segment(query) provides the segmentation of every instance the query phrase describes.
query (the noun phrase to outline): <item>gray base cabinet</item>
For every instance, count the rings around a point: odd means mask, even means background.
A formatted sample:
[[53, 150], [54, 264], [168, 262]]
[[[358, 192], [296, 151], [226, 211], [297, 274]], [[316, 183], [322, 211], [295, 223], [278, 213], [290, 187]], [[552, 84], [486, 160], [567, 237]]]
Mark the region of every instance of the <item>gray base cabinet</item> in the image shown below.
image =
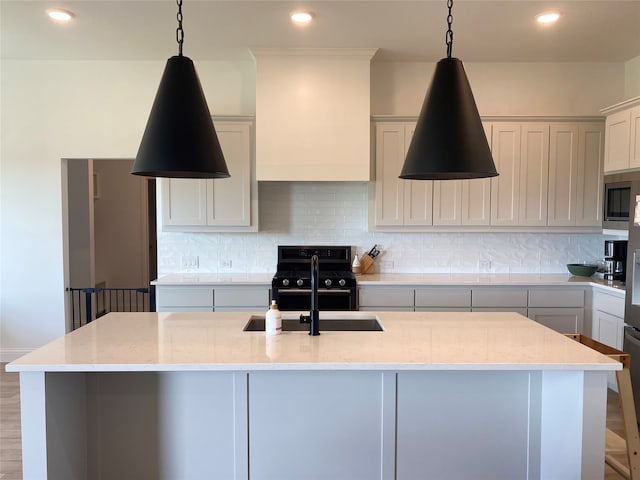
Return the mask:
[[252, 480], [297, 480], [301, 479], [366, 480], [377, 478], [392, 478], [394, 467], [393, 447], [395, 439], [395, 375], [391, 373], [371, 372], [258, 372], [249, 374], [249, 417], [251, 421], [249, 432], [249, 475]]
[[270, 288], [266, 285], [230, 286], [224, 285], [190, 286], [156, 286], [156, 306], [158, 312], [213, 311], [225, 312], [240, 311], [262, 312], [268, 309], [270, 302]]
[[[531, 432], [528, 418], [530, 405], [529, 372], [448, 372], [399, 372], [398, 377], [398, 405], [397, 480], [407, 480], [421, 478], [499, 479], [536, 478], [528, 476], [530, 454], [535, 452], [528, 443], [535, 438], [535, 433]], [[452, 417], [467, 427], [461, 431], [452, 429], [450, 421]], [[482, 432], [481, 437], [469, 432]]]
[[555, 288], [520, 286], [411, 286], [389, 285], [385, 286], [369, 285], [362, 285], [358, 287], [359, 295], [359, 309], [363, 311], [441, 311], [508, 312], [519, 313], [561, 333], [584, 333], [585, 319], [586, 290], [592, 287], [559, 287]]
[[176, 311], [174, 312], [199, 311], [213, 311], [214, 291], [213, 286], [191, 286], [187, 287], [177, 286], [158, 286], [156, 289], [156, 308], [158, 312], [165, 312]]
[[414, 311], [414, 287], [392, 286], [379, 287], [377, 286], [368, 286], [359, 288], [359, 310], [364, 311], [373, 311], [377, 310], [390, 311]]

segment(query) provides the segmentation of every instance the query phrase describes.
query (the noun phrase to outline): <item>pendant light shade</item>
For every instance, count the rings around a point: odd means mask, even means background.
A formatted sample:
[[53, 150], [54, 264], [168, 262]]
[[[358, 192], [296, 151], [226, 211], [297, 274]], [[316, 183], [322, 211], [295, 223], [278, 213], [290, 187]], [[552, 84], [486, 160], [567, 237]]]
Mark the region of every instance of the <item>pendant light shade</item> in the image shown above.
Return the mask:
[[179, 47], [179, 55], [168, 59], [131, 173], [135, 175], [154, 177], [197, 178], [225, 178], [230, 176], [196, 70], [191, 59], [182, 55], [182, 47], [184, 35], [182, 27], [182, 0], [177, 0], [178, 8], [178, 28], [176, 34]]
[[444, 58], [438, 62], [432, 82], [425, 98], [412, 140], [399, 178], [425, 180], [466, 179], [498, 176], [492, 157], [484, 130], [462, 62], [456, 58]]
[[433, 79], [422, 106], [419, 118], [399, 177], [404, 179], [429, 180], [468, 179], [498, 176], [492, 157], [486, 136], [462, 62], [457, 58], [452, 57], [453, 36], [452, 25], [453, 19], [452, 14], [453, 0], [448, 0], [447, 30], [446, 35], [447, 57], [437, 63]]

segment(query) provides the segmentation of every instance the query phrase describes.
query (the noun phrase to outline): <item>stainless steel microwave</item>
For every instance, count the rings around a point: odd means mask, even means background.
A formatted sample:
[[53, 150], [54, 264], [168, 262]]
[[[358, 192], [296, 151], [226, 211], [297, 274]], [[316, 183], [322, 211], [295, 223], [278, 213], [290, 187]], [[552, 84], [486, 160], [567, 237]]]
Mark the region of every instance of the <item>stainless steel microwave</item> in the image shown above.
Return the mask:
[[629, 221], [632, 214], [631, 197], [631, 185], [634, 180], [640, 180], [640, 172], [630, 172], [624, 173], [605, 175], [604, 180], [603, 205], [603, 229], [625, 230], [629, 230]]

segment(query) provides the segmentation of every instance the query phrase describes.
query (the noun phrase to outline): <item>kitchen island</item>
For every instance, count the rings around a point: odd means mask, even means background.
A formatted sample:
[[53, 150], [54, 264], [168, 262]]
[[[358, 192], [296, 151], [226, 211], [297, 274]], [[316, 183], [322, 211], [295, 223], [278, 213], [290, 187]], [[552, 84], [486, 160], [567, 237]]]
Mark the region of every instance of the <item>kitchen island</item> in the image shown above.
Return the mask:
[[250, 313], [111, 313], [7, 365], [7, 370], [20, 372], [23, 432], [24, 480], [133, 478], [140, 479], [411, 479], [415, 478], [534, 479], [599, 479], [603, 478], [607, 372], [622, 368], [619, 363], [516, 313], [458, 312], [322, 312], [320, 318], [376, 316], [385, 330], [378, 332], [323, 331], [317, 338], [302, 332], [285, 332], [275, 337], [243, 330]]

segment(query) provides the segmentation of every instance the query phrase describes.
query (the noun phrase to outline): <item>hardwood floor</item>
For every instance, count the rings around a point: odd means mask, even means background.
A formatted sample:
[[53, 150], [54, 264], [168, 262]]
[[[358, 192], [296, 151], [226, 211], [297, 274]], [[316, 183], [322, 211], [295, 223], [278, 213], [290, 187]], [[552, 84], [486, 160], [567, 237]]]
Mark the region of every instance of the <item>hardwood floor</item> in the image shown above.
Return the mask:
[[[20, 414], [19, 395], [19, 379], [17, 373], [6, 373], [5, 364], [0, 362], [0, 480], [22, 480], [21, 451]], [[607, 427], [620, 435], [623, 435], [623, 427], [617, 394], [609, 389], [607, 412]], [[605, 465], [605, 475], [604, 480], [621, 480], [621, 476], [607, 465]], [[618, 455], [618, 459], [626, 465], [627, 461], [624, 455]]]
[[0, 362], [0, 480], [22, 480], [22, 467], [21, 444], [19, 391], [19, 378], [17, 373], [7, 373], [5, 370], [5, 364]]

